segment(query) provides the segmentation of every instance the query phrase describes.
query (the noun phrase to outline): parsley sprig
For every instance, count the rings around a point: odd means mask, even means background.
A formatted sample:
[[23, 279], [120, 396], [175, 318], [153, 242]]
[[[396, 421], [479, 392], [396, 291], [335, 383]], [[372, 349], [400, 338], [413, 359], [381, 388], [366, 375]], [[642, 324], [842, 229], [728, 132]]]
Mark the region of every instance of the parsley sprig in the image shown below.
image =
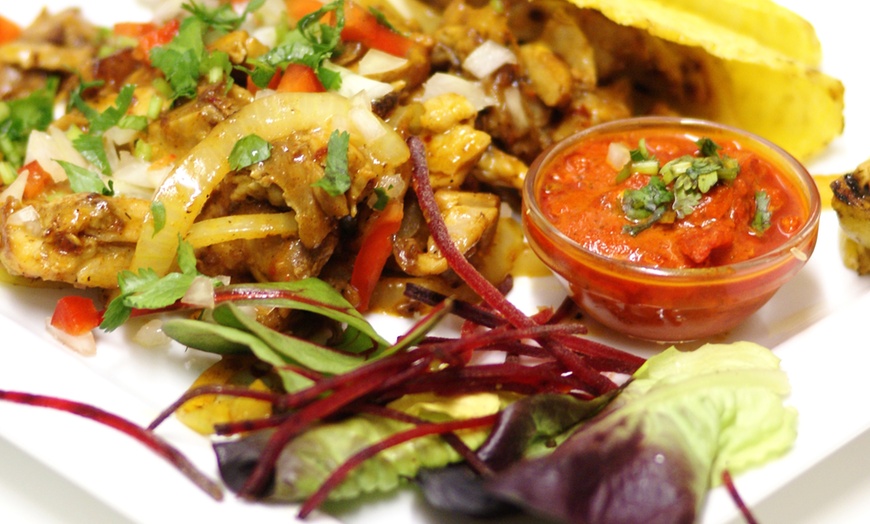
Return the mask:
[[699, 204], [703, 195], [720, 183], [731, 183], [741, 170], [735, 158], [720, 154], [721, 147], [709, 138], [702, 138], [696, 141], [699, 150], [696, 156], [685, 155], [670, 161], [659, 168], [659, 162], [648, 150], [644, 141], [640, 141], [638, 149], [631, 151], [631, 159], [617, 176], [617, 182], [623, 181], [634, 173], [653, 174], [644, 188], [636, 189], [626, 189], [623, 194], [623, 211], [632, 224], [624, 226], [623, 231], [634, 236], [666, 217], [672, 211], [677, 218], [683, 218], [691, 214]]

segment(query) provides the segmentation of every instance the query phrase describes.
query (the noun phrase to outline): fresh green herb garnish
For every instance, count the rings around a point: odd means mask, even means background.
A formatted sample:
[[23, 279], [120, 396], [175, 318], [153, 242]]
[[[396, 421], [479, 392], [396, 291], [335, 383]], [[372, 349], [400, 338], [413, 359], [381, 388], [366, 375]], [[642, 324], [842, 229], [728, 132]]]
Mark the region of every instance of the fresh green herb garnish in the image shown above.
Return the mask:
[[115, 126], [119, 126], [123, 123], [129, 126], [139, 126], [143, 129], [147, 122], [140, 121], [138, 117], [131, 116], [126, 114], [132, 102], [135, 86], [131, 84], [123, 86], [116, 97], [115, 104], [102, 112], [98, 111], [87, 104], [82, 97], [83, 90], [101, 85], [101, 82], [83, 83], [71, 93], [70, 105], [79, 110], [89, 121], [88, 131], [79, 135], [72, 140], [73, 146], [92, 164], [103, 174], [110, 175], [111, 169], [102, 137], [107, 130]]
[[766, 191], [760, 190], [755, 193], [755, 198], [756, 210], [751, 225], [752, 229], [760, 234], [767, 230], [771, 225], [770, 198]]
[[120, 294], [108, 304], [100, 327], [104, 330], [111, 331], [123, 324], [129, 317], [133, 309], [157, 309], [170, 306], [183, 297], [197, 276], [201, 276], [196, 267], [196, 260], [193, 247], [179, 238], [177, 260], [180, 272], [169, 273], [161, 277], [151, 268], [142, 268], [138, 272], [122, 271], [118, 276]]
[[327, 153], [325, 171], [323, 177], [312, 185], [322, 188], [331, 196], [338, 196], [343, 194], [351, 187], [351, 181], [348, 166], [348, 158], [349, 140], [350, 136], [348, 132], [335, 130], [330, 136], [327, 148]]
[[77, 193], [96, 193], [108, 196], [114, 196], [114, 190], [112, 181], [104, 182], [100, 175], [90, 170], [63, 160], [54, 160], [64, 169], [70, 184], [70, 188]]
[[23, 98], [0, 102], [0, 159], [10, 164], [14, 170], [22, 167], [28, 138], [31, 132], [35, 130], [45, 131], [54, 118], [54, 101], [59, 83], [58, 77], [49, 77], [44, 87], [35, 91]]
[[172, 90], [171, 98], [193, 98], [196, 94], [196, 88], [202, 75], [207, 75], [210, 82], [217, 82], [224, 76], [229, 83], [231, 78], [229, 74], [232, 70], [232, 66], [226, 53], [219, 51], [209, 52], [205, 45], [205, 36], [211, 25], [198, 16], [191, 16], [181, 21], [178, 33], [167, 45], [153, 48], [149, 55], [153, 65], [162, 71]]
[[[338, 73], [323, 67], [323, 62], [334, 54], [341, 41], [340, 34], [345, 22], [343, 0], [336, 0], [301, 18], [295, 29], [288, 32], [280, 44], [264, 55], [247, 63], [252, 69], [248, 71], [253, 82], [260, 88], [266, 87], [279, 68], [291, 63], [303, 64], [312, 68], [320, 81], [327, 90], [333, 90], [339, 88], [341, 80]], [[331, 12], [335, 13], [335, 25], [324, 24], [319, 22], [322, 17]]]
[[649, 151], [646, 144], [645, 139], [640, 139], [637, 149], [630, 150], [630, 158], [617, 175], [616, 182], [619, 183], [628, 179], [631, 175], [636, 173], [649, 175], [653, 175], [657, 173], [659, 169], [659, 162]]
[[376, 199], [374, 203], [371, 207], [378, 211], [383, 211], [386, 207], [389, 200], [389, 196], [384, 188], [377, 187], [373, 190], [376, 196]]
[[[693, 212], [705, 194], [720, 182], [728, 183], [734, 180], [739, 172], [740, 168], [736, 160], [726, 155], [719, 155], [720, 146], [708, 138], [702, 138], [695, 142], [699, 149], [698, 156], [685, 155], [670, 161], [657, 170], [658, 176], [653, 176], [645, 187], [638, 190], [627, 189], [623, 195], [623, 210], [628, 218], [635, 221], [641, 220], [645, 222], [623, 227], [624, 231], [632, 235], [638, 234], [666, 215], [665, 208], [669, 203], [677, 218], [684, 218]], [[643, 171], [632, 167], [637, 163], [651, 162], [653, 158], [646, 148], [645, 142], [641, 140], [639, 149], [632, 151], [632, 161], [622, 169], [617, 177], [618, 182], [624, 181], [633, 173]]]
[[153, 221], [153, 235], [155, 235], [166, 226], [166, 210], [163, 202], [157, 201], [152, 201], [150, 208]]
[[252, 134], [244, 137], [237, 141], [232, 150], [229, 157], [229, 162], [231, 169], [238, 170], [268, 159], [271, 154], [271, 144], [257, 135]]
[[242, 13], [237, 14], [229, 3], [223, 3], [212, 9], [209, 8], [196, 2], [192, 2], [188, 4], [183, 4], [182, 8], [189, 12], [195, 17], [199, 19], [209, 27], [221, 32], [230, 32], [239, 28], [246, 19], [248, 15], [256, 11], [262, 7], [266, 0], [250, 0]]

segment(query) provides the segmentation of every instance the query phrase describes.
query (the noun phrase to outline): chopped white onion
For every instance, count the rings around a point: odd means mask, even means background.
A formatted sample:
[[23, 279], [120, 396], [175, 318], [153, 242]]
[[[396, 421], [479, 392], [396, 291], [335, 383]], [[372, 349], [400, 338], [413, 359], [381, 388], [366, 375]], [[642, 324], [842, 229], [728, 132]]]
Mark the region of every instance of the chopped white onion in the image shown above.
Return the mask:
[[629, 148], [625, 144], [618, 142], [611, 142], [608, 147], [607, 158], [608, 165], [617, 170], [621, 169], [631, 160], [631, 156]]
[[505, 64], [517, 64], [517, 57], [509, 48], [491, 40], [487, 40], [471, 52], [462, 63], [462, 67], [467, 71], [479, 79], [486, 78]]
[[141, 326], [136, 332], [133, 337], [134, 342], [144, 347], [149, 347], [154, 348], [168, 345], [171, 340], [162, 330], [163, 321], [160, 319], [152, 319]]
[[494, 97], [488, 96], [479, 83], [470, 81], [454, 75], [439, 72], [430, 77], [424, 84], [424, 89], [421, 101], [425, 101], [443, 94], [455, 93], [468, 99], [478, 112], [488, 106], [495, 105], [496, 101]]
[[29, 135], [28, 144], [25, 159], [25, 165], [35, 160], [44, 169], [50, 174], [55, 182], [61, 182], [67, 179], [65, 171], [55, 160], [63, 160], [82, 167], [88, 167], [88, 163], [74, 147], [70, 139], [62, 131], [51, 125], [46, 132], [34, 131]]
[[346, 68], [328, 62], [324, 62], [324, 67], [338, 73], [341, 77], [341, 84], [339, 88], [336, 92], [340, 95], [350, 99], [358, 95], [364, 95], [370, 102], [381, 98], [393, 91], [392, 85], [371, 79], [356, 73]]
[[361, 75], [369, 75], [380, 74], [395, 70], [400, 68], [407, 64], [408, 60], [376, 49], [369, 49], [366, 53], [359, 61], [357, 67], [357, 72]]
[[195, 277], [192, 283], [180, 301], [191, 306], [209, 309], [213, 309], [215, 304], [214, 295], [214, 289], [213, 278], [200, 275]]
[[353, 128], [353, 131], [357, 132], [365, 143], [371, 143], [386, 134], [386, 131], [381, 123], [381, 120], [371, 111], [369, 102], [363, 97], [358, 96], [351, 99], [351, 106], [348, 117]]
[[10, 197], [16, 200], [20, 200], [22, 199], [27, 180], [27, 170], [18, 175], [16, 179], [0, 193], [0, 202], [5, 202]]
[[525, 132], [529, 127], [529, 120], [522, 99], [522, 95], [518, 87], [514, 86], [510, 86], [504, 89], [503, 94], [506, 108], [511, 117], [514, 125], [519, 133]]
[[107, 141], [116, 145], [123, 145], [130, 144], [137, 136], [139, 132], [137, 130], [133, 129], [122, 128], [118, 126], [114, 126], [105, 131], [104, 136]]
[[47, 331], [59, 341], [74, 351], [85, 356], [93, 356], [96, 352], [96, 342], [92, 330], [80, 335], [72, 335], [52, 325], [48, 317], [45, 323]]
[[40, 218], [37, 210], [32, 206], [28, 205], [10, 215], [7, 220], [7, 225], [20, 225], [26, 227], [33, 236], [42, 236], [42, 228], [39, 219]]

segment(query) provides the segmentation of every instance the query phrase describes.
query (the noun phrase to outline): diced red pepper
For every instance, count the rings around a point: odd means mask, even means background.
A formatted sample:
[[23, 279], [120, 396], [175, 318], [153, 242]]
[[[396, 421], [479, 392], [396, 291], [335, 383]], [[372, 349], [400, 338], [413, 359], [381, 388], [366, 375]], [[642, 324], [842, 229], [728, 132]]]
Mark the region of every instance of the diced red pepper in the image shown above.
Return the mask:
[[312, 68], [303, 64], [298, 64], [292, 63], [287, 65], [283, 73], [279, 82], [275, 88], [279, 92], [324, 92], [325, 88]]
[[22, 198], [24, 200], [30, 200], [36, 198], [47, 190], [55, 185], [54, 179], [38, 162], [34, 160], [19, 169], [19, 176], [28, 176], [24, 188]]
[[0, 15], [0, 44], [7, 43], [17, 39], [21, 34], [22, 31], [20, 26], [15, 22]]
[[375, 219], [371, 226], [364, 234], [359, 252], [354, 263], [350, 283], [358, 292], [360, 301], [357, 309], [362, 312], [367, 310], [376, 284], [391, 253], [393, 245], [392, 241], [393, 237], [399, 229], [403, 216], [403, 203], [398, 200], [391, 200]]
[[93, 301], [85, 297], [74, 295], [70, 295], [61, 298], [58, 302], [50, 321], [52, 326], [70, 335], [76, 336], [84, 334], [100, 325], [102, 319], [102, 315], [96, 308]]
[[[344, 6], [345, 24], [341, 34], [344, 40], [360, 42], [367, 47], [380, 50], [395, 56], [406, 57], [414, 44], [413, 40], [384, 25], [370, 12], [362, 6], [351, 1], [347, 1]], [[297, 20], [323, 7], [322, 3], [317, 0], [285, 0], [289, 15], [294, 19]], [[326, 17], [326, 23], [333, 23], [333, 16]]]
[[114, 32], [121, 36], [127, 36], [139, 39], [136, 51], [136, 58], [143, 61], [149, 61], [150, 51], [154, 48], [168, 44], [178, 33], [180, 22], [176, 19], [171, 19], [161, 26], [151, 23], [122, 23], [114, 25]]

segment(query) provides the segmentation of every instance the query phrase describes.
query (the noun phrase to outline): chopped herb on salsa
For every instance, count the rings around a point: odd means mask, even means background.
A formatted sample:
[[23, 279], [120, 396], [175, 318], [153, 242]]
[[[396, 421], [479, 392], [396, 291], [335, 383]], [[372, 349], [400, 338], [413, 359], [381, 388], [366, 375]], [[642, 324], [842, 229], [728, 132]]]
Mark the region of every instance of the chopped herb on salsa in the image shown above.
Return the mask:
[[623, 195], [623, 211], [634, 224], [624, 226], [623, 231], [633, 236], [638, 234], [666, 215], [668, 204], [678, 218], [684, 218], [693, 212], [700, 202], [702, 195], [708, 192], [721, 181], [726, 183], [734, 180], [739, 172], [740, 168], [736, 160], [726, 155], [720, 155], [719, 151], [721, 147], [709, 138], [701, 138], [695, 142], [699, 148], [696, 156], [686, 155], [673, 159], [660, 168], [654, 156], [650, 154], [643, 139], [639, 140], [639, 148], [631, 151], [631, 160], [619, 173], [617, 181], [625, 181], [632, 173], [648, 174], [653, 163], [655, 171], [646, 186], [640, 189], [627, 189]]

